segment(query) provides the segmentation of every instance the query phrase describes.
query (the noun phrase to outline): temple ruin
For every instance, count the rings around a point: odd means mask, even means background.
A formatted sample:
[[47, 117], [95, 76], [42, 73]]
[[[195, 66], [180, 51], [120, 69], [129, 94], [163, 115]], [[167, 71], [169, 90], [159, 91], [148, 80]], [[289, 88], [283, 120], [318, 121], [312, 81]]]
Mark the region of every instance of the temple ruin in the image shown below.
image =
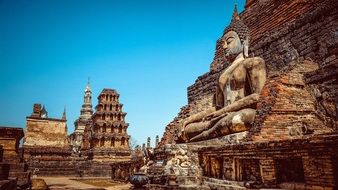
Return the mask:
[[[148, 166], [150, 171], [154, 168], [159, 172], [148, 172], [150, 183], [149, 187], [153, 189], [189, 189], [192, 185], [196, 188], [227, 189], [267, 188], [302, 189], [337, 189], [338, 168], [336, 163], [338, 151], [337, 114], [338, 101], [337, 97], [337, 78], [338, 74], [337, 63], [337, 30], [338, 26], [337, 1], [331, 0], [309, 1], [276, 1], [248, 0], [244, 11], [238, 15], [235, 10], [232, 21], [240, 19], [248, 28], [250, 32], [250, 43], [248, 57], [261, 57], [265, 62], [267, 73], [267, 78], [257, 103], [254, 121], [242, 133], [230, 128], [225, 131], [233, 131], [233, 133], [204, 140], [189, 140], [192, 136], [182, 136], [182, 125], [192, 116], [203, 112], [207, 113], [215, 104], [218, 79], [230, 64], [225, 58], [226, 51], [222, 37], [216, 42], [216, 50], [214, 59], [210, 66], [210, 71], [199, 77], [188, 89], [188, 105], [182, 107], [178, 115], [166, 128], [158, 148], [155, 151], [153, 166]], [[231, 121], [239, 131], [243, 131], [243, 123], [237, 118]], [[191, 172], [191, 167], [200, 167], [200, 171]], [[204, 125], [194, 124], [193, 130]], [[197, 115], [192, 121], [197, 121]], [[224, 32], [228, 32], [229, 25]], [[193, 131], [192, 135], [199, 134]], [[165, 179], [156, 180], [161, 177]]]
[[130, 137], [127, 133], [127, 129], [129, 124], [125, 122], [126, 113], [122, 111], [123, 105], [119, 103], [119, 94], [115, 90], [111, 89], [103, 89], [103, 90], [98, 97], [98, 104], [96, 107], [96, 111], [92, 117], [93, 121], [93, 130], [92, 134], [91, 147], [93, 150], [93, 159], [98, 160], [102, 162], [115, 161], [125, 161], [130, 160], [129, 143], [129, 139]]
[[25, 189], [29, 188], [31, 184], [31, 173], [28, 169], [28, 165], [24, 160], [22, 154], [22, 149], [19, 148], [20, 140], [24, 137], [23, 129], [19, 128], [9, 127], [0, 126], [0, 189], [6, 190]]
[[26, 133], [25, 133], [23, 146], [27, 149], [34, 148], [38, 148], [39, 146], [54, 147], [58, 147], [63, 148], [68, 147], [67, 136], [67, 131], [66, 118], [65, 113], [61, 119], [49, 118], [46, 109], [44, 105], [41, 109], [41, 104], [34, 104], [33, 109], [33, 113], [26, 118]]
[[45, 107], [34, 103], [32, 116], [27, 117], [27, 123], [23, 146], [24, 152], [24, 157], [28, 164], [31, 172], [35, 171], [34, 175], [51, 176], [90, 176], [111, 177], [111, 171], [110, 164], [121, 161], [127, 162], [131, 160], [129, 141], [130, 137], [127, 132], [129, 124], [125, 122], [126, 113], [122, 111], [122, 104], [119, 103], [119, 94], [114, 89], [103, 89], [98, 98], [98, 103], [93, 114], [91, 95], [92, 93], [88, 82], [84, 92], [84, 101], [81, 109], [79, 118], [74, 122], [75, 127], [75, 131], [68, 136], [67, 134], [66, 115], [65, 110], [61, 119], [49, 118]]
[[[98, 103], [93, 112], [91, 87], [87, 83], [84, 93], [84, 98], [79, 118], [75, 122], [75, 132], [67, 136], [66, 111], [61, 118], [49, 118], [46, 107], [34, 103], [32, 114], [26, 118], [27, 123], [25, 135], [21, 129], [0, 127], [0, 187], [12, 188], [29, 186], [31, 174], [41, 176], [109, 177], [113, 180], [127, 181], [130, 176], [140, 176], [149, 180], [145, 184], [147, 189], [262, 189], [266, 188], [308, 190], [322, 189], [333, 190], [338, 188], [338, 56], [338, 0], [319, 0], [315, 1], [293, 0], [274, 1], [258, 0], [247, 0], [244, 11], [240, 14], [234, 9], [232, 20], [216, 42], [215, 55], [208, 71], [196, 79], [195, 83], [187, 88], [188, 104], [182, 107], [177, 116], [166, 126], [162, 139], [156, 137], [154, 149], [150, 145], [150, 136], [140, 149], [131, 152], [129, 145], [130, 137], [127, 132], [129, 125], [125, 120], [126, 113], [121, 110], [123, 106], [119, 101], [119, 93], [113, 89], [103, 89], [98, 98]], [[23, 149], [19, 149], [19, 140], [24, 137]]]

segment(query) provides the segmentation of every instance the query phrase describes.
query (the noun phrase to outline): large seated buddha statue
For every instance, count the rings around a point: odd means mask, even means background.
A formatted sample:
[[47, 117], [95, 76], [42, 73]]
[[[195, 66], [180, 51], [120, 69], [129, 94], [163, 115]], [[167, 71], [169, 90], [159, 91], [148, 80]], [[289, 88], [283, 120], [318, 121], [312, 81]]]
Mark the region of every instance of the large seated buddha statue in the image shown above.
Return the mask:
[[204, 111], [191, 116], [183, 120], [180, 133], [177, 139], [182, 142], [189, 142], [200, 141], [223, 136], [234, 133], [246, 131], [250, 128], [256, 114], [256, 105], [259, 99], [261, 91], [266, 81], [266, 69], [264, 60], [259, 57], [248, 57], [249, 37], [249, 31], [247, 26], [241, 21], [236, 8], [235, 9], [231, 23], [225, 30], [221, 39], [225, 57], [229, 63], [227, 68], [221, 73], [218, 79], [214, 106]]

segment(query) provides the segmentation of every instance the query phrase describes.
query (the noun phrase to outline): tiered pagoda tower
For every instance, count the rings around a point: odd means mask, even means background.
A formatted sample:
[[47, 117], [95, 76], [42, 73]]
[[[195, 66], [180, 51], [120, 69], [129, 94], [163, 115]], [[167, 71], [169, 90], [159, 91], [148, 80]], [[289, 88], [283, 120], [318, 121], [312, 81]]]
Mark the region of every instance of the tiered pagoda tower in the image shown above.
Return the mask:
[[121, 160], [125, 160], [130, 159], [129, 142], [130, 137], [127, 133], [127, 129], [129, 125], [125, 120], [126, 113], [122, 111], [123, 105], [119, 103], [119, 94], [115, 90], [111, 89], [103, 89], [103, 90], [98, 97], [98, 104], [95, 108], [96, 110], [92, 118], [93, 122], [92, 129], [91, 142], [90, 146], [93, 151], [93, 156], [94, 160], [115, 160], [113, 161]]
[[90, 138], [90, 131], [92, 124], [92, 117], [93, 113], [92, 104], [92, 93], [90, 85], [88, 79], [88, 82], [85, 88], [84, 95], [84, 102], [81, 109], [80, 113], [80, 117], [74, 122], [75, 128], [75, 132], [71, 135], [72, 145], [77, 147], [77, 149], [87, 150], [90, 146], [89, 140]]

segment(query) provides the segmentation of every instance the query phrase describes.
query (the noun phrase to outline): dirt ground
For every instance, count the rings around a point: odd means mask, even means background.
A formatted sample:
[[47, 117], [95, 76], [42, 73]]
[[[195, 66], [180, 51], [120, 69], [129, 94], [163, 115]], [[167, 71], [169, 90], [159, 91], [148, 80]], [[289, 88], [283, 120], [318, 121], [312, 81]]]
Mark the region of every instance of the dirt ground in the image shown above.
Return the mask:
[[45, 181], [50, 190], [81, 190], [127, 190], [131, 189], [132, 185], [129, 183], [124, 183], [112, 182], [110, 178], [84, 178], [78, 179], [80, 178], [59, 177], [38, 177]]

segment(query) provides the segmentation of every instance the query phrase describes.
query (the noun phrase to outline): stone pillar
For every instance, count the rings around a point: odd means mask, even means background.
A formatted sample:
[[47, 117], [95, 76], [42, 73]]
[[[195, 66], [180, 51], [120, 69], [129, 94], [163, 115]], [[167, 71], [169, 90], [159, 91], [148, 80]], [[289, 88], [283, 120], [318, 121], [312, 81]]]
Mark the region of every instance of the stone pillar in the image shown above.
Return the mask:
[[151, 138], [149, 136], [147, 139], [147, 148], [148, 148], [152, 147], [150, 146]]
[[143, 143], [142, 146], [142, 150], [145, 150], [146, 146], [145, 148], [145, 143]]
[[[233, 157], [228, 157], [228, 156], [223, 158], [223, 169], [224, 179], [228, 180], [232, 180], [234, 181], [236, 180], [235, 169], [235, 161]], [[209, 168], [207, 163], [205, 167], [209, 175], [210, 171], [210, 166]], [[209, 158], [205, 158], [206, 161]]]
[[263, 184], [271, 185], [275, 185], [276, 183], [276, 177], [275, 164], [273, 159], [271, 158], [267, 158], [265, 159], [261, 159], [260, 162], [260, 171], [262, 179]]
[[155, 147], [157, 147], [159, 143], [159, 137], [160, 136], [156, 135]]

